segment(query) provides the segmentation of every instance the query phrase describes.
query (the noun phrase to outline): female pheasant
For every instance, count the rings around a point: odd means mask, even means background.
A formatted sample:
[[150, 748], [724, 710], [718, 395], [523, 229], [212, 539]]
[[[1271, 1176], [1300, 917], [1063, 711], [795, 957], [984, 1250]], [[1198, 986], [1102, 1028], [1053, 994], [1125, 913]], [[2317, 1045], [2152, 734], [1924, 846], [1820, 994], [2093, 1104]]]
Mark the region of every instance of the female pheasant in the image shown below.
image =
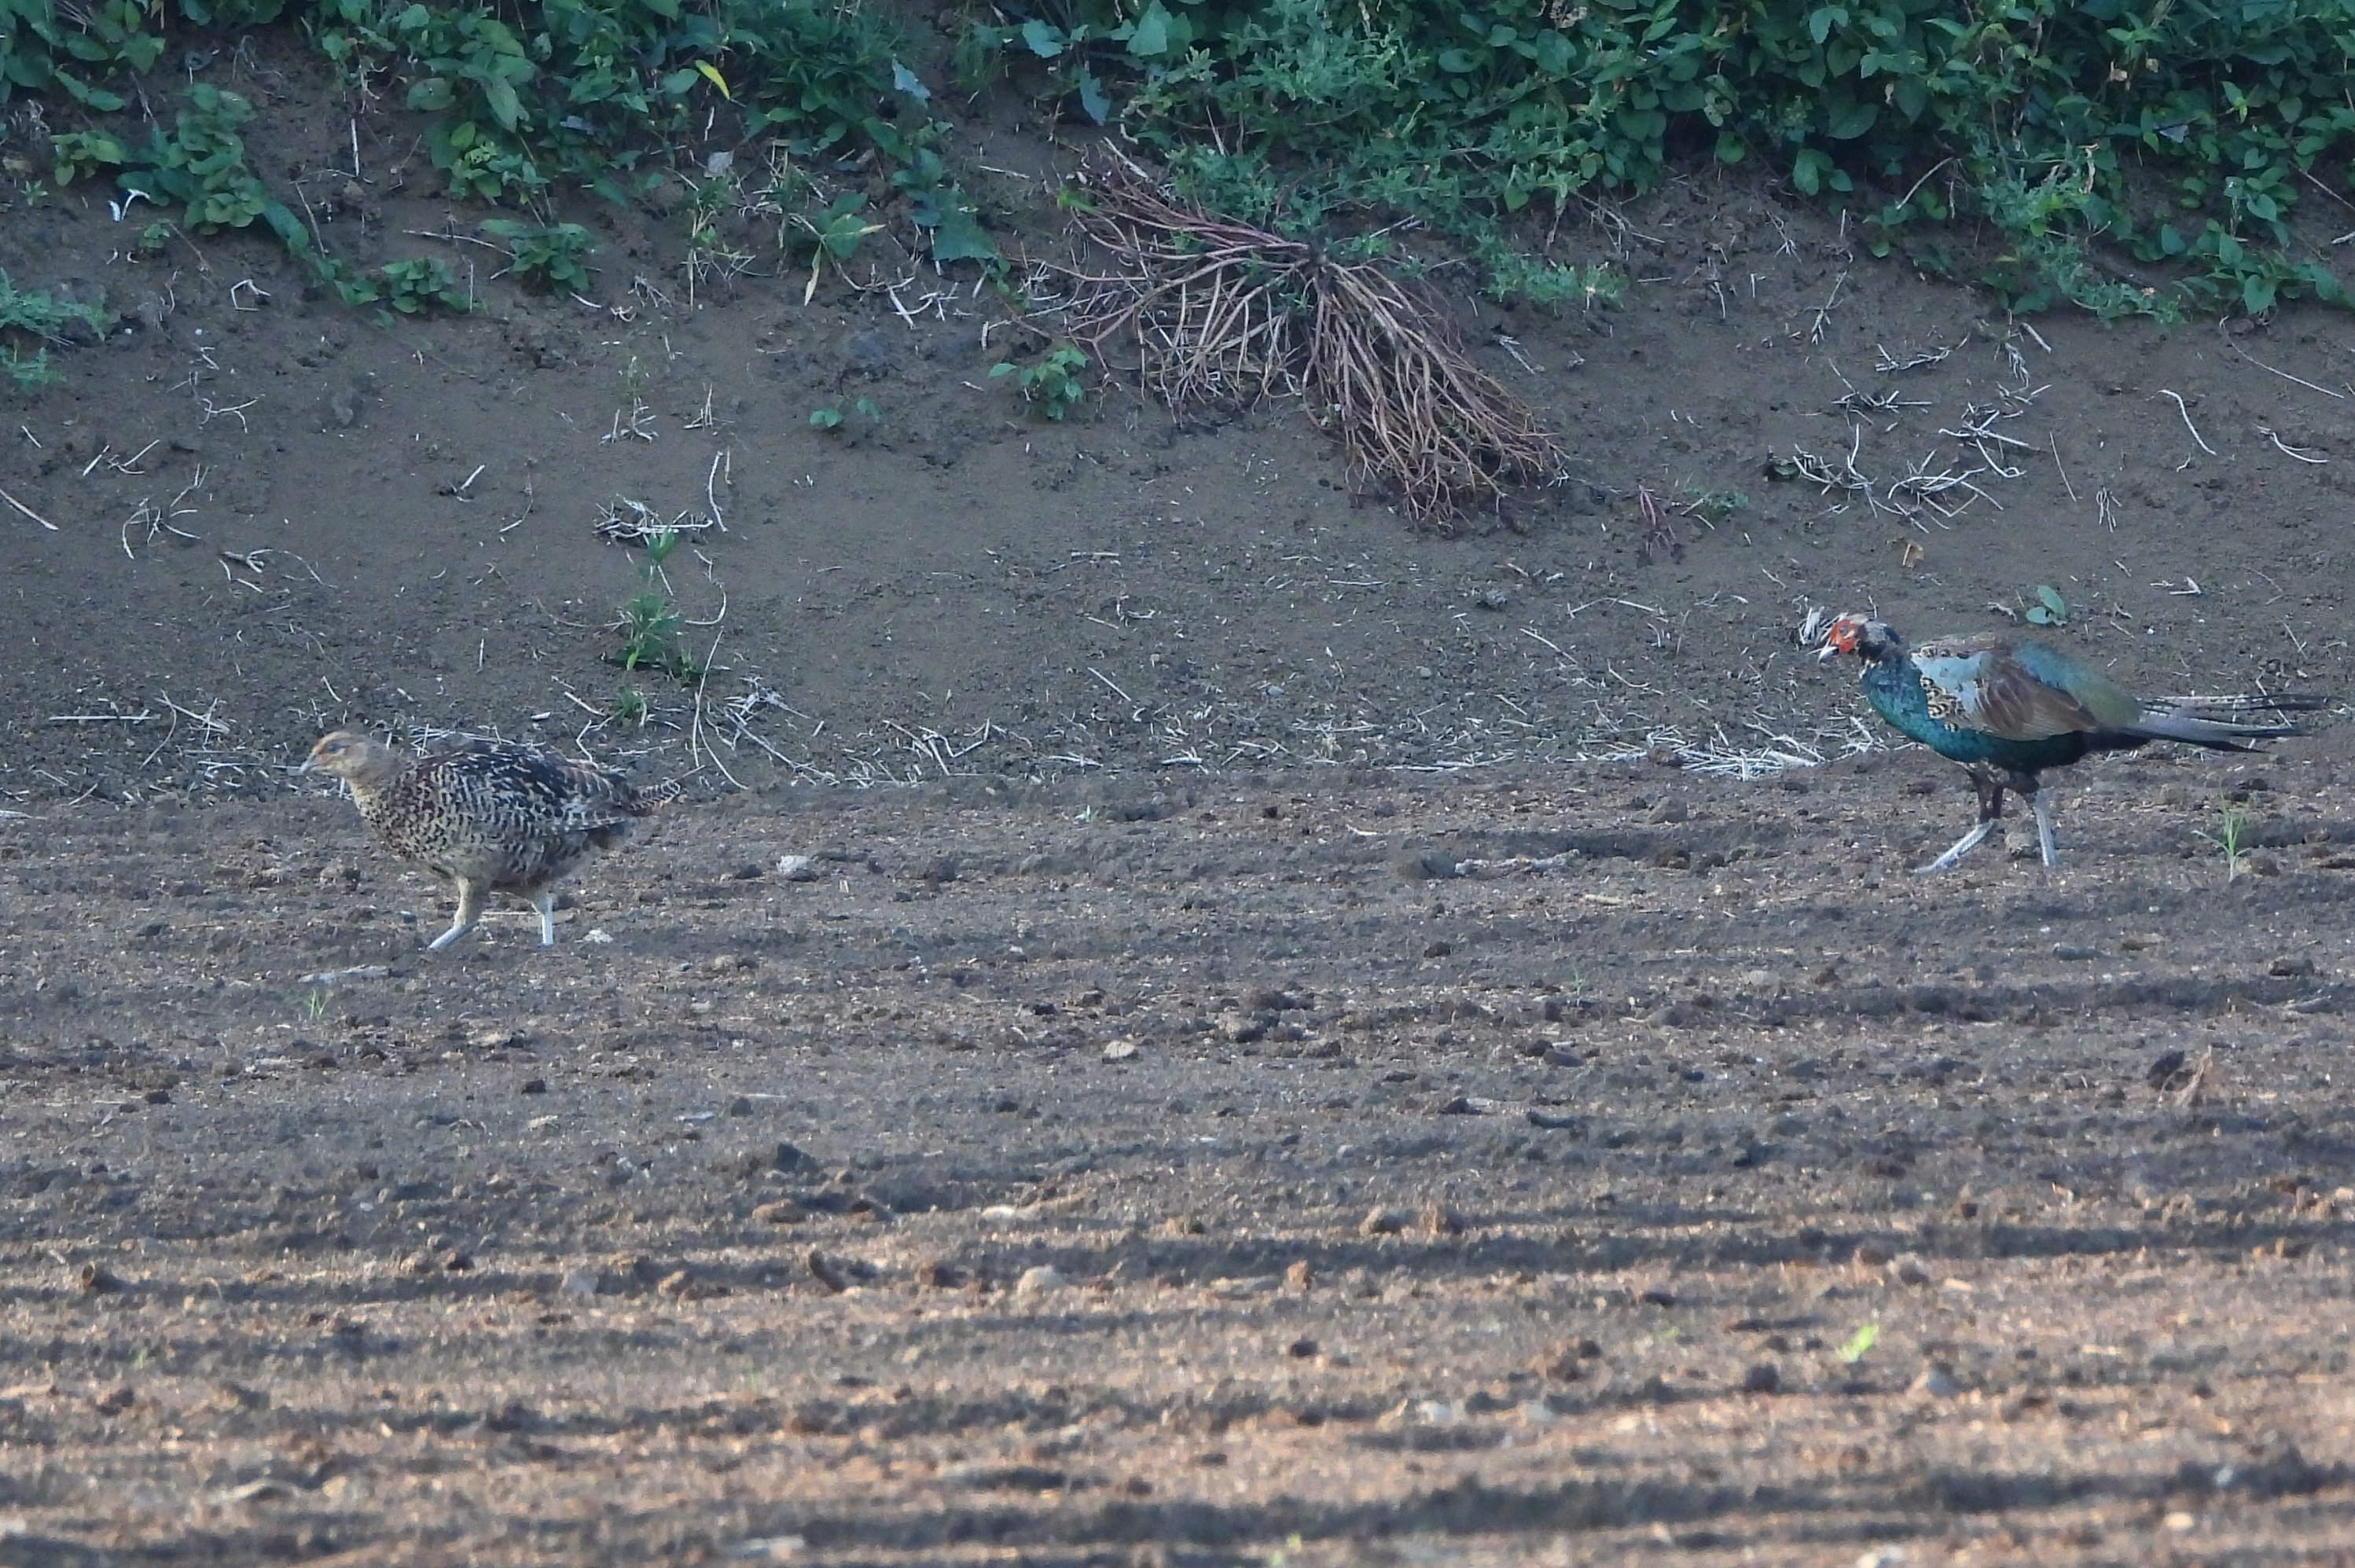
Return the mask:
[[509, 742], [478, 740], [446, 752], [417, 756], [354, 731], [337, 731], [315, 742], [302, 771], [324, 771], [344, 780], [366, 823], [393, 852], [455, 885], [458, 902], [453, 923], [428, 946], [444, 948], [476, 926], [488, 893], [513, 892], [538, 912], [543, 947], [554, 945], [554, 885], [596, 850], [614, 848], [628, 838], [634, 822], [678, 795], [678, 780], [641, 791], [617, 772]]
[[1941, 638], [1911, 649], [1891, 625], [1862, 614], [1849, 613], [1828, 624], [1818, 658], [1851, 652], [1862, 659], [1861, 688], [1879, 716], [1907, 737], [1966, 767], [1978, 795], [1977, 825], [1922, 872], [1948, 869], [1998, 827], [2007, 788], [2027, 799], [2036, 820], [2042, 864], [2059, 865], [2051, 809], [2038, 793], [2038, 773], [2096, 752], [2134, 749], [2161, 739], [2219, 750], [2255, 751], [2250, 741], [2302, 733], [2294, 724], [2216, 718], [2216, 712], [2281, 711], [2320, 707], [2317, 699], [2295, 697], [2186, 699], [2153, 703], [2136, 698], [2099, 672], [2043, 644], [1997, 634]]

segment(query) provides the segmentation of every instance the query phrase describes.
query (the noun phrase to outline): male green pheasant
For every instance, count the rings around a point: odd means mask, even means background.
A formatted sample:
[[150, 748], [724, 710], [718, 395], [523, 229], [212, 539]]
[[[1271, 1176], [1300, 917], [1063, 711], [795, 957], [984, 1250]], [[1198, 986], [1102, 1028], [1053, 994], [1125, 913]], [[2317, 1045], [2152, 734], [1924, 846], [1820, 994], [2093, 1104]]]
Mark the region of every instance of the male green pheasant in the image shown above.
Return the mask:
[[554, 885], [596, 850], [613, 849], [628, 838], [634, 822], [677, 795], [678, 781], [640, 790], [617, 772], [506, 741], [474, 741], [445, 752], [418, 756], [353, 731], [337, 731], [316, 741], [303, 769], [332, 773], [345, 782], [364, 820], [390, 850], [455, 885], [458, 903], [453, 924], [428, 946], [442, 949], [475, 927], [490, 892], [513, 892], [538, 912], [543, 947], [554, 945]]
[[2286, 711], [2318, 708], [2319, 699], [2295, 696], [2186, 699], [2150, 703], [2132, 695], [2100, 672], [2043, 644], [1999, 634], [1945, 637], [1912, 647], [1886, 622], [1854, 613], [1833, 620], [1823, 633], [1822, 660], [1848, 652], [1864, 661], [1859, 685], [1881, 718], [1909, 738], [1966, 767], [1978, 795], [1976, 826], [1921, 872], [1947, 869], [1998, 828], [2007, 789], [2028, 800], [2036, 821], [2042, 864], [2059, 865], [2051, 809], [2038, 792], [2039, 773], [2097, 752], [2129, 750], [2163, 739], [2223, 751], [2255, 751], [2250, 742], [2302, 733], [2293, 723], [2219, 718], [2219, 712]]

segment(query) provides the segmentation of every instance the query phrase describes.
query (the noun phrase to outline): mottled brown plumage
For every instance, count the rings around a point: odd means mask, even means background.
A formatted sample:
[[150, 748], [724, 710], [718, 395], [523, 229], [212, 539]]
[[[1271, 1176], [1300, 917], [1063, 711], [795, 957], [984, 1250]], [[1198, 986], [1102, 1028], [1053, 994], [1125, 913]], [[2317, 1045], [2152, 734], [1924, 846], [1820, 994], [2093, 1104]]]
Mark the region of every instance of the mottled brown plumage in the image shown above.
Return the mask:
[[339, 730], [316, 741], [304, 766], [342, 778], [367, 823], [391, 851], [453, 883], [459, 901], [454, 922], [429, 948], [443, 948], [476, 925], [488, 893], [512, 892], [539, 912], [542, 946], [554, 944], [553, 885], [597, 850], [614, 848], [628, 838], [634, 821], [677, 795], [677, 781], [643, 791], [614, 771], [505, 741], [477, 741], [430, 755], [410, 753], [355, 732]]

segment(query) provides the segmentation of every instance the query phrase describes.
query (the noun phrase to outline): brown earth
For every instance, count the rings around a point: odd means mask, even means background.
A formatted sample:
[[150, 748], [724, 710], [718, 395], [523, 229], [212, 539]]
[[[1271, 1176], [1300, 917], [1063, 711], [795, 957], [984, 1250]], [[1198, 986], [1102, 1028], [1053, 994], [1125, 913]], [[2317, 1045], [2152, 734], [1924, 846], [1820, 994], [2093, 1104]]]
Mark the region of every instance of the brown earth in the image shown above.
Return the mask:
[[[1697, 182], [1563, 240], [1628, 268], [1626, 301], [1581, 316], [1458, 307], [1465, 340], [1575, 448], [1565, 480], [1440, 537], [1347, 492], [1334, 453], [1294, 410], [1182, 428], [1114, 383], [1061, 425], [1029, 419], [989, 368], [1025, 331], [992, 296], [908, 264], [896, 293], [798, 277], [684, 287], [679, 219], [581, 211], [608, 244], [593, 304], [520, 295], [477, 261], [475, 316], [381, 325], [318, 297], [258, 243], [207, 238], [144, 263], [83, 187], [0, 222], [0, 263], [19, 286], [101, 291], [121, 319], [8, 421], [1, 517], [19, 630], [0, 835], [1, 1192], [0, 1561], [1576, 1562], [2342, 1562], [2355, 1546], [2346, 1341], [2351, 1118], [2333, 1082], [2345, 1044], [2355, 821], [2337, 720], [2267, 759], [2142, 755], [2056, 780], [2068, 869], [2050, 874], [1989, 849], [1944, 879], [1905, 876], [1968, 819], [1955, 769], [1879, 745], [1849, 683], [1795, 645], [1806, 610], [1874, 605], [1917, 633], [1980, 628], [2051, 584], [2071, 607], [2054, 637], [2148, 689], [2347, 688], [2347, 353], [2336, 317], [2160, 330], [2001, 313], [1846, 247], [1838, 225], [1755, 188]], [[552, 953], [512, 911], [430, 961], [441, 895], [369, 847], [349, 808], [286, 771], [323, 727], [523, 733], [697, 783], [647, 843], [587, 872]], [[245, 76], [219, 71], [264, 110], [252, 144], [356, 260], [470, 251], [471, 214], [431, 197], [398, 115], [364, 120], [357, 194], [342, 104], [293, 62]], [[603, 663], [638, 558], [595, 533], [619, 501], [722, 519], [669, 562], [670, 588], [719, 667], [704, 696]], [[1006, 242], [1046, 250], [1038, 182], [1076, 155], [1001, 115], [970, 138]], [[883, 415], [818, 432], [808, 412], [866, 397]], [[1749, 502], [1709, 525], [1675, 504], [1736, 490]], [[625, 684], [652, 699], [643, 726], [610, 717]]]

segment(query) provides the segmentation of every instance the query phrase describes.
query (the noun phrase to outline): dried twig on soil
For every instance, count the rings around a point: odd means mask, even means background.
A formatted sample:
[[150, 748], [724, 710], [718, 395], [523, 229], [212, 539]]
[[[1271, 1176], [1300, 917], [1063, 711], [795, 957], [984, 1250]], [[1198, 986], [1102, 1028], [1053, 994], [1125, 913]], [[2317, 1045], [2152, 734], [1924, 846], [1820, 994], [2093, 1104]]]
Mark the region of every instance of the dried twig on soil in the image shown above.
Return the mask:
[[0, 501], [5, 501], [9, 507], [49, 531], [60, 531], [58, 527], [36, 512], [5, 490], [0, 490]]
[[2188, 432], [2203, 452], [2212, 456], [2219, 454], [2205, 441], [2190, 416], [2187, 402], [2181, 395], [2169, 389], [2160, 389], [2160, 395], [2174, 400]]
[[605, 542], [641, 543], [656, 535], [693, 533], [717, 528], [725, 528], [716, 516], [697, 515], [684, 510], [666, 522], [652, 507], [625, 496], [603, 506], [596, 525], [596, 535]]
[[1103, 357], [1117, 340], [1134, 344], [1139, 374], [1172, 409], [1237, 407], [1271, 397], [1301, 396], [1317, 423], [1342, 443], [1353, 486], [1386, 491], [1416, 520], [1442, 522], [1468, 500], [1500, 498], [1512, 485], [1559, 473], [1565, 455], [1527, 409], [1471, 361], [1443, 326], [1436, 307], [1370, 261], [1342, 261], [1324, 247], [1181, 208], [1142, 179], [1118, 174], [1099, 181], [1079, 219], [1082, 230], [1117, 261], [1117, 271], [1102, 274], [1062, 267], [1075, 286], [1067, 315], [1071, 334]]

